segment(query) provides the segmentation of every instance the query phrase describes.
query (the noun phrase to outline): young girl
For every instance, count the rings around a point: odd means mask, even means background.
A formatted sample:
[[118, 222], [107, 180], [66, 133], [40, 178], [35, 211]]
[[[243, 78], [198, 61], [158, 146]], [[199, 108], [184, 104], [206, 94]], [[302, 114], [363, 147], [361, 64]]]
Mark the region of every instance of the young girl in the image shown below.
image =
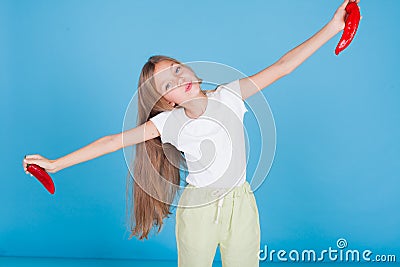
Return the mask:
[[151, 229], [156, 225], [160, 231], [164, 219], [171, 214], [170, 209], [180, 185], [180, 169], [183, 165], [188, 169], [187, 184], [179, 200], [176, 216], [176, 236], [178, 252], [178, 265], [191, 267], [200, 266], [211, 266], [218, 245], [220, 249], [223, 266], [259, 266], [260, 230], [258, 208], [249, 184], [246, 180], [246, 169], [243, 128], [243, 116], [247, 110], [242, 101], [284, 76], [290, 73], [325, 43], [343, 29], [346, 15], [345, 8], [350, 0], [345, 0], [328, 23], [312, 37], [287, 53], [272, 65], [251, 76], [218, 86], [215, 90], [203, 91], [200, 87], [202, 80], [198, 78], [191, 68], [175, 59], [164, 56], [151, 56], [141, 71], [138, 87], [138, 126], [124, 132], [104, 137], [74, 152], [55, 160], [50, 160], [40, 155], [27, 155], [23, 162], [23, 167], [27, 174], [26, 164], [37, 164], [52, 174], [67, 167], [119, 150], [124, 147], [136, 145], [136, 154], [134, 162], [133, 212], [131, 218], [131, 237], [136, 236], [140, 239], [147, 238]]

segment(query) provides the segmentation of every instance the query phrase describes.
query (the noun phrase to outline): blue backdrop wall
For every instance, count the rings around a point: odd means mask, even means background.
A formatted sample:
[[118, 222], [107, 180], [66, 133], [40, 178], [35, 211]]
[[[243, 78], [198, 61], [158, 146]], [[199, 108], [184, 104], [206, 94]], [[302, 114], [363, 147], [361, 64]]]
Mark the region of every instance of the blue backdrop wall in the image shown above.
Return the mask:
[[[198, 2], [176, 1], [4, 1], [0, 2], [0, 34], [1, 141], [0, 230], [0, 256], [17, 256], [176, 259], [174, 216], [166, 220], [162, 232], [145, 241], [127, 240], [125, 220], [125, 188], [127, 168], [121, 150], [63, 170], [53, 175], [57, 188], [56, 194], [52, 197], [33, 179], [24, 173], [21, 163], [25, 154], [38, 154], [54, 159], [78, 149], [103, 136], [120, 132], [126, 108], [135, 92], [140, 69], [150, 55], [165, 54], [183, 61], [203, 60], [224, 63], [250, 75], [266, 67], [320, 29], [332, 16], [341, 1], [202, 1]], [[377, 254], [393, 254], [400, 249], [399, 181], [400, 85], [398, 70], [400, 39], [396, 21], [400, 5], [397, 0], [379, 1], [361, 1], [362, 21], [354, 42], [338, 58], [333, 52], [340, 35], [332, 39], [294, 72], [263, 90], [274, 116], [277, 133], [277, 144], [274, 162], [266, 180], [255, 193], [259, 209], [262, 232], [261, 245], [273, 249], [324, 249], [335, 246], [338, 238], [346, 238], [349, 248], [372, 251]], [[250, 161], [248, 165], [251, 171], [255, 163]], [[252, 125], [245, 125], [250, 133]]]

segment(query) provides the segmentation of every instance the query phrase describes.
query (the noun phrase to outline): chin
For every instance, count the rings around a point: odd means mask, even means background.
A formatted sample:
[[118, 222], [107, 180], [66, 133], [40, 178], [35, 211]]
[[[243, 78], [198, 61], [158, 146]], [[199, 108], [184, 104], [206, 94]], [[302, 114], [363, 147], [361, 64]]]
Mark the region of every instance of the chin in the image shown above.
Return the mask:
[[191, 90], [189, 91], [200, 93], [201, 92], [201, 88], [198, 86], [193, 86]]

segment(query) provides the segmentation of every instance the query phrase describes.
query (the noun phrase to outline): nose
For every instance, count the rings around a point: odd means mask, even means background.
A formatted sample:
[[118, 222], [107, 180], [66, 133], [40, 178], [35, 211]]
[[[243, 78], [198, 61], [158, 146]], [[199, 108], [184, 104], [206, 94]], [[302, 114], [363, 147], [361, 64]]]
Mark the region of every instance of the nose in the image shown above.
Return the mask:
[[178, 86], [180, 86], [185, 82], [185, 78], [184, 77], [180, 77], [178, 82]]

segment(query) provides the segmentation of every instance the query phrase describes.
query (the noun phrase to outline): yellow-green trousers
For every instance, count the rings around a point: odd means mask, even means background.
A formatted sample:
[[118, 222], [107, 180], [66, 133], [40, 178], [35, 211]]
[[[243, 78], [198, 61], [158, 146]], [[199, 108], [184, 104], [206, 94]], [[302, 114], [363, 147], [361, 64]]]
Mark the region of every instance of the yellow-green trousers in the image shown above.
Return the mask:
[[[176, 212], [176, 236], [178, 255], [178, 267], [211, 267], [215, 254], [216, 250], [219, 244], [222, 263], [223, 267], [254, 267], [259, 266], [260, 234], [259, 214], [255, 198], [247, 180], [243, 185], [235, 187], [229, 191], [212, 188], [203, 189], [190, 185], [186, 186], [180, 199], [178, 205]], [[209, 203], [206, 205], [199, 204]]]

